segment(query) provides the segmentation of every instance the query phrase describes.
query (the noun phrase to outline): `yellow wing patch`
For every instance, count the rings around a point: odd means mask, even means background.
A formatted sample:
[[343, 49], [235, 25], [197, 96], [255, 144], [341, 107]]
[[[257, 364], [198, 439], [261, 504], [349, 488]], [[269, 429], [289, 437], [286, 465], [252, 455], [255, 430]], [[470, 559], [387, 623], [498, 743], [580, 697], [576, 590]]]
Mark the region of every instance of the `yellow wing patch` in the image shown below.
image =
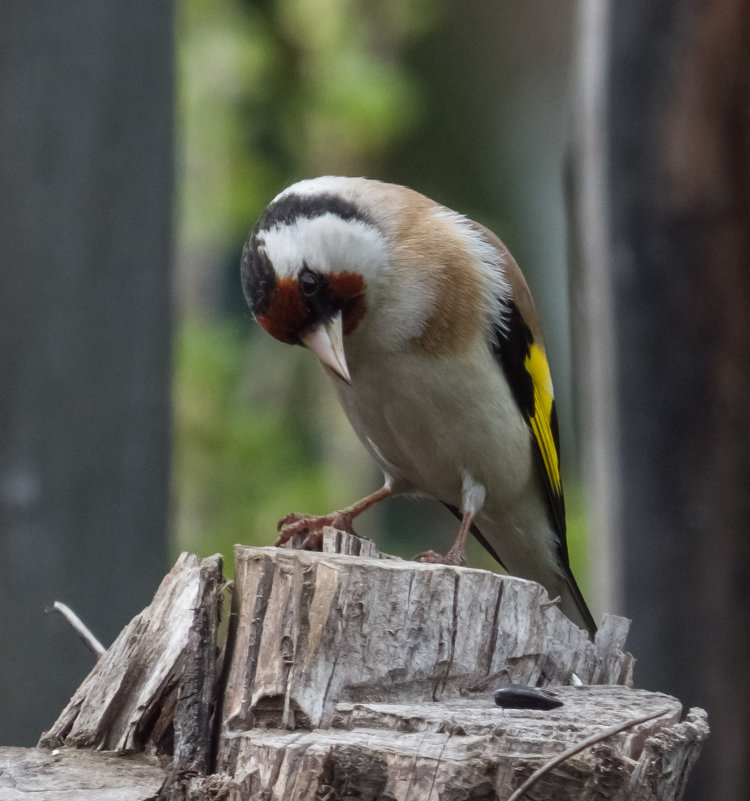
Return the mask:
[[534, 412], [529, 421], [533, 433], [541, 453], [548, 481], [553, 491], [558, 495], [562, 496], [562, 488], [557, 444], [553, 434], [551, 425], [553, 402], [554, 395], [550, 371], [544, 351], [537, 345], [531, 344], [525, 360], [525, 367], [532, 378], [534, 389]]

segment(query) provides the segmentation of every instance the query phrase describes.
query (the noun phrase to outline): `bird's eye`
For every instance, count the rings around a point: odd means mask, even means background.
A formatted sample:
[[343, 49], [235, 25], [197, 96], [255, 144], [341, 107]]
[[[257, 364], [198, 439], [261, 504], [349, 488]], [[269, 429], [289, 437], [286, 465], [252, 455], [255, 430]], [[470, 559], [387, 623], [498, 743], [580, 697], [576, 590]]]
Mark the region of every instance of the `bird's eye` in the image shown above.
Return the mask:
[[320, 282], [316, 273], [305, 266], [299, 274], [299, 284], [303, 294], [309, 296], [313, 295], [318, 291]]

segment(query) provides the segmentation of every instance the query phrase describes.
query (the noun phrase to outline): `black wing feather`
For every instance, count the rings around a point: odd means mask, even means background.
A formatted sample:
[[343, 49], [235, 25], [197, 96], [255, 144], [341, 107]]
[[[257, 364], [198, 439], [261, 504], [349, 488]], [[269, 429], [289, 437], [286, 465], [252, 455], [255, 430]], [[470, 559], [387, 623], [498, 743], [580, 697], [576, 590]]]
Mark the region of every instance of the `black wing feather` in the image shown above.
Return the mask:
[[546, 387], [536, 385], [534, 376], [529, 368], [534, 343], [532, 333], [513, 301], [507, 301], [507, 314], [502, 323], [494, 326], [491, 346], [494, 354], [505, 375], [517, 404], [532, 434], [533, 449], [539, 473], [547, 496], [550, 519], [559, 539], [560, 554], [564, 565], [568, 566], [564, 499], [559, 471], [559, 433], [555, 403], [550, 393], [549, 402], [551, 403], [548, 414], [543, 407], [542, 394], [548, 391]]
[[510, 299], [507, 303], [508, 317], [493, 329], [492, 350], [503, 371], [518, 405], [531, 432], [536, 464], [548, 499], [548, 514], [557, 536], [558, 554], [565, 571], [566, 582], [586, 627], [593, 639], [596, 631], [596, 625], [570, 568], [567, 547], [565, 510], [560, 471], [560, 451], [558, 423], [549, 370], [544, 351], [540, 344], [534, 342], [533, 334], [514, 303]]

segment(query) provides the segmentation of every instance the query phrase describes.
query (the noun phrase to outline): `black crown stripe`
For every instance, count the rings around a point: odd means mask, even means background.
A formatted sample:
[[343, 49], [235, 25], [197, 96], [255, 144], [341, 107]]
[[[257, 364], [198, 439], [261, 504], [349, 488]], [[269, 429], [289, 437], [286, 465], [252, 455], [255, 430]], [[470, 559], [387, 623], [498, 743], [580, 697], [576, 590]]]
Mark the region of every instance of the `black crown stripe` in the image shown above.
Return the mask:
[[255, 229], [255, 234], [272, 229], [277, 226], [287, 225], [300, 218], [313, 219], [329, 213], [334, 214], [344, 220], [358, 220], [369, 225], [373, 225], [371, 217], [353, 203], [337, 195], [329, 193], [306, 195], [288, 194], [269, 206], [259, 221]]

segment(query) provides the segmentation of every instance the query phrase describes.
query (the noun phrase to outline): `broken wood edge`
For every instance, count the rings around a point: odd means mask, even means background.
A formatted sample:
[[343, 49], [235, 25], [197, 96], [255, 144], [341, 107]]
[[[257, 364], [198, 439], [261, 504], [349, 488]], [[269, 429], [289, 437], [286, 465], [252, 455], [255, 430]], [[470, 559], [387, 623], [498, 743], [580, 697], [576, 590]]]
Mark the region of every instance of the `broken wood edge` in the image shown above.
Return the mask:
[[196, 556], [182, 553], [159, 585], [150, 604], [130, 621], [83, 681], [51, 727], [40, 736], [39, 747], [56, 748], [70, 746], [125, 753], [152, 748], [156, 753], [174, 750], [174, 717], [181, 682], [186, 680], [185, 669], [191, 660], [205, 660], [216, 646], [215, 635], [211, 636], [208, 649], [202, 647], [200, 633], [200, 616], [204, 613], [218, 631], [219, 611], [211, 611], [221, 599], [221, 557], [216, 555], [199, 562]]
[[[692, 707], [676, 725], [664, 728], [650, 735], [644, 742], [642, 755], [631, 778], [633, 797], [642, 798], [643, 788], [659, 787], [661, 793], [671, 792], [671, 797], [678, 799], [682, 798], [692, 768], [699, 757], [702, 746], [710, 733], [706, 711], [698, 707]], [[665, 770], [664, 765], [669, 765], [670, 770]]]
[[[163, 739], [165, 726], [173, 726], [173, 759], [155, 799], [202, 798], [197, 787], [219, 789], [226, 782], [231, 783], [234, 777], [216, 772], [218, 745], [224, 722], [222, 708], [238, 624], [234, 593], [223, 650], [218, 632], [226, 586], [223, 581], [221, 556], [215, 555], [199, 562], [199, 587], [183, 653], [175, 666], [175, 678], [171, 692], [171, 711], [167, 709], [170, 699], [162, 695], [151, 704], [160, 709], [157, 722], [152, 721], [152, 734], [158, 722], [163, 728], [156, 739]], [[593, 646], [604, 651], [624, 645], [628, 621], [612, 616], [611, 627], [603, 626], [603, 636]], [[702, 741], [708, 734], [704, 712], [703, 731], [693, 737], [694, 745], [690, 761], [681, 771], [686, 776], [698, 755]], [[660, 747], [668, 754], [673, 735], [669, 735]], [[198, 562], [196, 558], [183, 554], [174, 569], [182, 562]], [[632, 674], [632, 656], [624, 666], [623, 674]], [[594, 742], [611, 734], [594, 735]], [[652, 765], [646, 764], [641, 770], [656, 770]], [[636, 726], [639, 720], [631, 720], [625, 725]], [[588, 746], [577, 744], [578, 751]], [[161, 608], [161, 614], [167, 614], [168, 610]], [[90, 746], [102, 748], [96, 742]]]
[[218, 726], [217, 715], [218, 701], [217, 690], [221, 673], [219, 632], [223, 603], [223, 558], [217, 554], [202, 560], [200, 566], [198, 600], [184, 653], [184, 661], [178, 682], [177, 697], [173, 719], [174, 741], [171, 767], [156, 798], [180, 797], [184, 782], [192, 776], [210, 774], [214, 769], [218, 739]]
[[[569, 683], [574, 671], [588, 684], [632, 684], [632, 656], [619, 648], [627, 636], [629, 620], [605, 615], [601, 638], [594, 642], [556, 607], [548, 605], [546, 590], [537, 583], [480, 569], [266, 547], [235, 546], [237, 590], [232, 611], [236, 637], [222, 716], [230, 730], [263, 726], [317, 728], [328, 725], [336, 700], [368, 700], [368, 689], [393, 697], [397, 692], [427, 699], [457, 695], [500, 667], [516, 682], [543, 686]], [[361, 648], [355, 642], [358, 629], [347, 624], [341, 605], [375, 611], [388, 598], [401, 599], [398, 620], [387, 644], [371, 632], [371, 622]], [[361, 662], [366, 651], [371, 658], [346, 675], [345, 661], [336, 659], [328, 669], [319, 649], [322, 641]], [[409, 631], [422, 631], [421, 617], [428, 621], [418, 649], [426, 664], [413, 670], [408, 644]], [[315, 650], [307, 658], [308, 638]], [[373, 614], [382, 626], [382, 612]], [[322, 682], [319, 692], [311, 685]]]
[[519, 801], [522, 797], [540, 778], [563, 762], [587, 748], [612, 736], [635, 726], [673, 712], [668, 706], [656, 712], [641, 716], [610, 727], [583, 740], [573, 745], [546, 763], [536, 771], [514, 791], [507, 801]]

